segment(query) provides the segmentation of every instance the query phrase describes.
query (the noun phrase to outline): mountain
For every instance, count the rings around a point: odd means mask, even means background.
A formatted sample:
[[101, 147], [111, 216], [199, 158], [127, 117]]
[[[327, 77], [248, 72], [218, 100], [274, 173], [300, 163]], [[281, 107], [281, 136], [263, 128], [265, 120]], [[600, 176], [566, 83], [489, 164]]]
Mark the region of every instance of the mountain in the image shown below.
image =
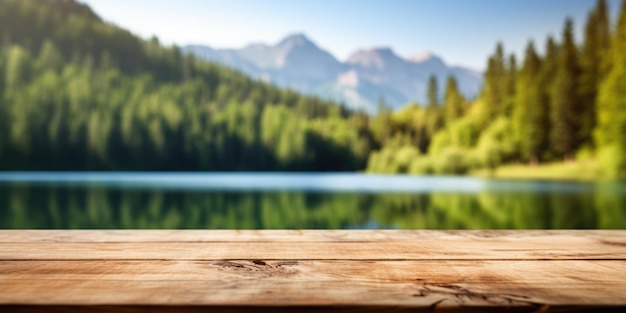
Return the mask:
[[201, 58], [233, 67], [250, 75], [273, 83], [283, 87], [289, 87], [309, 93], [315, 93], [316, 88], [336, 79], [345, 66], [338, 61], [329, 53], [321, 49], [311, 41], [302, 33], [289, 36], [273, 46], [262, 44], [252, 44], [238, 50], [232, 49], [213, 49], [209, 47], [192, 45], [183, 48], [188, 52], [192, 53]]
[[441, 58], [431, 53], [407, 58], [400, 57], [390, 48], [386, 47], [355, 51], [345, 62], [340, 62], [328, 52], [319, 47], [304, 34], [292, 34], [274, 45], [259, 43], [252, 44], [240, 49], [215, 49], [206, 46], [190, 45], [183, 48], [187, 52], [191, 53], [201, 58], [235, 68], [253, 77], [284, 87], [288, 87], [307, 93], [342, 102], [353, 109], [375, 112], [380, 98], [384, 99], [387, 104], [396, 109], [411, 101], [425, 103], [427, 86], [430, 75], [436, 75], [442, 93], [445, 87], [444, 83], [450, 74], [457, 78], [461, 92], [468, 97], [476, 96], [482, 84], [482, 74], [467, 68], [447, 65]]

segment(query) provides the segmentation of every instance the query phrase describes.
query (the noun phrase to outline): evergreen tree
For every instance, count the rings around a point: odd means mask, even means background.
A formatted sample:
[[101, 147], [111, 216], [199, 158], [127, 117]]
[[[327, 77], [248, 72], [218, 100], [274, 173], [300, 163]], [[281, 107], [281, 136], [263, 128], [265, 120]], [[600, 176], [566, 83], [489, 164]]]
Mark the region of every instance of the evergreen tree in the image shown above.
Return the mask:
[[611, 43], [612, 39], [611, 22], [609, 8], [605, 0], [598, 0], [595, 10], [596, 18], [595, 25], [596, 25], [595, 29], [596, 41], [600, 51], [601, 55], [599, 74], [600, 76], [600, 80], [607, 75], [611, 68]]
[[610, 58], [609, 52], [610, 42], [609, 19], [605, 0], [598, 0], [597, 4], [595, 9], [589, 13], [588, 19], [585, 28], [585, 32], [584, 43], [582, 49], [581, 62], [580, 97], [581, 104], [580, 117], [580, 139], [582, 143], [587, 144], [591, 143], [592, 134], [596, 121], [596, 101], [599, 85], [608, 72], [607, 62]]
[[505, 80], [504, 85], [505, 91], [502, 108], [500, 114], [506, 117], [510, 117], [512, 113], [515, 100], [516, 89], [517, 79], [517, 71], [518, 71], [516, 58], [514, 54], [511, 54], [507, 63], [505, 74]]
[[[552, 107], [553, 99], [552, 97], [554, 86], [555, 73], [557, 68], [559, 47], [555, 41], [551, 36], [548, 36], [545, 46], [545, 55], [541, 62], [540, 86], [541, 98], [541, 111], [544, 112], [542, 116], [543, 122], [545, 126], [545, 131], [542, 136], [546, 142], [550, 143], [552, 124], [551, 126]], [[539, 159], [552, 157], [555, 153], [551, 146], [548, 145]]]
[[447, 81], [445, 95], [444, 106], [443, 108], [445, 117], [445, 121], [446, 125], [449, 125], [455, 120], [462, 116], [464, 112], [465, 100], [459, 91], [458, 88], [456, 79], [452, 76], [449, 76]]
[[552, 92], [551, 123], [551, 145], [558, 156], [568, 159], [572, 158], [575, 151], [579, 144], [580, 108], [578, 81], [580, 72], [578, 63], [577, 48], [574, 41], [573, 28], [573, 23], [571, 19], [567, 19], [563, 33], [563, 40], [557, 63], [556, 75]]
[[373, 121], [371, 126], [374, 133], [374, 136], [377, 142], [381, 144], [391, 138], [393, 130], [392, 127], [392, 113], [385, 101], [383, 97], [379, 97], [378, 106], [378, 113], [377, 118]]
[[524, 159], [529, 160], [533, 163], [537, 163], [540, 159], [541, 153], [547, 146], [547, 122], [545, 118], [547, 113], [542, 104], [541, 83], [540, 77], [541, 73], [541, 61], [535, 50], [534, 44], [531, 40], [528, 45], [526, 50], [524, 62], [518, 79], [517, 88], [520, 92], [516, 94], [513, 119], [517, 137], [520, 144], [521, 152]]
[[626, 57], [626, 53], [624, 49], [626, 48], [626, 0], [623, 0], [620, 12], [613, 42], [611, 52], [612, 61], [623, 61]]
[[485, 114], [483, 117], [483, 127], [485, 127], [501, 113], [506, 91], [505, 81], [506, 71], [505, 73], [504, 50], [502, 43], [498, 43], [494, 55], [489, 58], [485, 78], [483, 92], [483, 98], [485, 109]]
[[[428, 103], [426, 113], [426, 132], [429, 139], [438, 131], [443, 127], [443, 122], [441, 114], [441, 110], [439, 102], [439, 97], [437, 79], [435, 75], [431, 75], [429, 79], [428, 88]], [[428, 139], [428, 144], [430, 141]]]
[[437, 108], [439, 107], [439, 103], [438, 88], [437, 79], [435, 75], [431, 75], [428, 82], [427, 96], [428, 104], [427, 103], [428, 108]]
[[609, 168], [611, 176], [617, 177], [626, 171], [626, 99], [624, 95], [626, 91], [626, 0], [623, 0], [622, 6], [614, 39], [611, 50], [611, 58], [612, 68], [600, 87], [598, 98], [598, 107], [596, 137], [598, 145], [609, 152], [610, 156], [602, 161], [608, 163], [602, 165]]

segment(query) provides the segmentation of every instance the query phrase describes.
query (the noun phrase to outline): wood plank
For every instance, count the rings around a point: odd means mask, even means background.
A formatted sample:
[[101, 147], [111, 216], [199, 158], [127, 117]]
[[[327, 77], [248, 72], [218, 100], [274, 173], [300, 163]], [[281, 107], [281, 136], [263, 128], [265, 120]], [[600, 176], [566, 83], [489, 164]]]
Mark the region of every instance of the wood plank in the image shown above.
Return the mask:
[[376, 306], [372, 307], [350, 306], [331, 306], [327, 307], [307, 306], [265, 306], [261, 307], [239, 306], [137, 306], [39, 306], [28, 305], [30, 306], [1, 306], [2, 312], [33, 313], [47, 312], [52, 313], [72, 313], [76, 312], [85, 313], [146, 313], [150, 312], [171, 313], [198, 313], [202, 312], [223, 313], [257, 312], [272, 313], [291, 313], [296, 312], [300, 313], [319, 312], [348, 313], [376, 313], [401, 312], [424, 313], [442, 312], [451, 313], [468, 313], [491, 312], [500, 313], [504, 312], [515, 313], [577, 312], [610, 313], [623, 313], [625, 308], [617, 307], [591, 306], [553, 307], [544, 306], [540, 307], [450, 307], [421, 308], [392, 306]]
[[90, 305], [209, 305], [224, 306], [245, 304], [252, 305], [345, 306], [358, 304], [364, 306], [456, 307], [461, 306], [573, 306], [598, 305], [607, 306], [626, 305], [626, 262], [618, 261], [381, 261], [370, 262], [349, 261], [239, 261], [0, 261], [0, 304]]
[[[391, 231], [359, 232], [365, 239], [357, 240], [358, 235], [347, 231], [317, 231], [291, 234], [286, 232], [238, 232], [244, 236], [238, 239], [237, 231], [223, 231], [213, 234], [213, 231], [188, 232], [159, 232], [127, 231], [119, 232], [85, 231], [65, 233], [61, 231], [28, 231], [27, 234], [33, 234], [33, 241], [26, 241], [24, 236], [16, 236], [14, 231], [0, 231], [0, 260], [91, 260], [95, 259], [120, 260], [162, 260], [264, 259], [275, 260], [299, 259], [320, 260], [347, 259], [360, 260], [481, 260], [552, 259], [556, 260], [601, 259], [626, 260], [626, 231], [607, 231], [512, 232], [447, 232], [433, 231], [399, 232]], [[247, 240], [256, 233], [263, 239]]]
[[421, 239], [455, 241], [464, 239], [475, 241], [487, 240], [492, 241], [526, 242], [530, 241], [542, 243], [555, 240], [562, 241], [575, 241], [581, 243], [604, 241], [624, 244], [626, 240], [626, 230], [461, 230], [320, 230], [170, 230], [17, 230], [0, 230], [0, 242], [147, 242], [248, 242], [260, 242], [264, 241], [275, 242], [359, 242], [413, 241]]
[[531, 243], [507, 244], [493, 244], [489, 242], [477, 242], [465, 241], [446, 243], [435, 241], [417, 241], [411, 242], [366, 243], [336, 243], [332, 244], [311, 242], [297, 243], [247, 242], [227, 243], [173, 243], [169, 245], [161, 243], [66, 243], [59, 244], [25, 243], [0, 243], [0, 259], [11, 260], [156, 260], [164, 259], [173, 260], [255, 259], [282, 260], [298, 260], [302, 259], [319, 260], [351, 259], [356, 260], [497, 260], [567, 260], [626, 259], [626, 252], [623, 247], [601, 243], [582, 245], [562, 242], [553, 246], [544, 246]]
[[151, 312], [155, 311], [168, 312], [234, 312], [260, 310], [267, 312], [317, 311], [321, 309], [337, 312], [469, 312], [492, 311], [531, 312], [626, 311], [626, 231], [160, 231], [46, 231], [0, 231], [0, 312]]

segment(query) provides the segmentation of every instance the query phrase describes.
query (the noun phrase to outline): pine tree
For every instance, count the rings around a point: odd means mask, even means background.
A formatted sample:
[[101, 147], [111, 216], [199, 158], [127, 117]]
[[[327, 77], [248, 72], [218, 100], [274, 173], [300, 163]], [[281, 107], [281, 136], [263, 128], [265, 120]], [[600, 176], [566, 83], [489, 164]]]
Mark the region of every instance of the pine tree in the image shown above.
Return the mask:
[[596, 122], [596, 100], [600, 83], [608, 72], [610, 39], [609, 24], [606, 1], [604, 0], [598, 0], [597, 4], [595, 9], [589, 13], [588, 19], [585, 28], [585, 35], [581, 58], [580, 96], [581, 102], [580, 119], [580, 129], [579, 138], [583, 144], [590, 144], [594, 127]]
[[534, 44], [531, 40], [528, 44], [523, 65], [517, 83], [517, 90], [519, 91], [516, 95], [513, 116], [514, 125], [519, 142], [523, 158], [534, 163], [539, 161], [543, 150], [547, 147], [548, 136], [547, 135], [547, 122], [545, 117], [547, 113], [543, 105], [541, 89], [541, 61], [535, 50]]
[[494, 55], [489, 58], [488, 63], [487, 70], [485, 74], [485, 80], [483, 92], [483, 99], [485, 107], [485, 116], [483, 116], [483, 127], [485, 127], [499, 115], [502, 109], [503, 103], [505, 96], [505, 75], [504, 52], [503, 44], [498, 43]]
[[465, 100], [459, 91], [456, 79], [452, 76], [449, 76], [447, 81], [445, 94], [444, 107], [445, 121], [447, 125], [462, 116], [464, 112], [464, 106]]
[[[550, 142], [551, 130], [552, 91], [554, 88], [555, 73], [557, 68], [559, 47], [555, 41], [551, 36], [548, 36], [545, 46], [545, 55], [541, 62], [540, 86], [541, 96], [541, 109], [544, 113], [542, 117], [545, 127], [545, 132], [543, 135], [544, 140], [548, 143]], [[540, 158], [549, 158], [555, 154], [551, 146], [548, 145], [543, 154]]]
[[558, 156], [568, 159], [572, 158], [575, 151], [579, 144], [578, 131], [580, 124], [580, 108], [578, 92], [578, 82], [580, 70], [578, 65], [577, 50], [574, 40], [572, 19], [567, 19], [563, 33], [563, 41], [557, 63], [556, 75], [552, 92], [551, 123], [552, 123], [551, 136], [551, 145]]
[[613, 176], [617, 176], [626, 170], [626, 99], [624, 95], [626, 91], [626, 0], [623, 0], [616, 32], [611, 49], [611, 60], [612, 68], [600, 87], [598, 97], [596, 139], [599, 146], [613, 152], [610, 160], [603, 160], [613, 163], [602, 165], [609, 167]]
[[505, 68], [504, 96], [502, 108], [499, 114], [509, 117], [511, 116], [515, 99], [516, 88], [517, 72], [518, 71], [516, 58], [514, 54], [511, 54]]
[[596, 28], [597, 42], [603, 55], [600, 56], [601, 58], [599, 73], [600, 73], [600, 80], [608, 75], [608, 74], [611, 69], [611, 40], [612, 42], [611, 33], [611, 25], [609, 9], [606, 3], [606, 0], [597, 0], [599, 1], [595, 9], [596, 15]]
[[429, 79], [427, 92], [428, 104], [427, 103], [428, 108], [435, 108], [439, 107], [438, 87], [436, 75], [431, 75]]
[[428, 104], [426, 112], [427, 117], [426, 120], [426, 131], [429, 138], [433, 136], [438, 131], [443, 127], [443, 123], [439, 101], [437, 77], [435, 75], [431, 75], [429, 80], [428, 87]]

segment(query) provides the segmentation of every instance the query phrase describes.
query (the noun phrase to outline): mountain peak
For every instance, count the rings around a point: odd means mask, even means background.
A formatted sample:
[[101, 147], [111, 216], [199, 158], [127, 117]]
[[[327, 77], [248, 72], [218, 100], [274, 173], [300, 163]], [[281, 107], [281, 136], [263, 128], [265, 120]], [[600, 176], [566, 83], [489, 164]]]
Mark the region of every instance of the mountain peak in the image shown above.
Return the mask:
[[391, 47], [377, 47], [370, 49], [370, 51], [375, 53], [392, 55], [395, 54], [395, 53]]
[[358, 50], [352, 54], [349, 58], [348, 62], [353, 59], [358, 58], [366, 57], [371, 58], [381, 58], [385, 59], [390, 58], [398, 58], [398, 57], [391, 47], [375, 47], [368, 49], [362, 49]]
[[278, 46], [290, 45], [295, 46], [310, 45], [314, 45], [312, 41], [303, 33], [295, 33], [290, 35], [289, 35], [282, 40], [278, 43]]
[[439, 63], [444, 63], [442, 59], [431, 51], [427, 51], [423, 53], [415, 56], [409, 57], [408, 60], [414, 63], [418, 63], [431, 62], [433, 61]]
[[[298, 73], [306, 72], [307, 76], [314, 77], [336, 76], [336, 72], [341, 64], [329, 53], [321, 49], [314, 43], [303, 33], [295, 33], [288, 36], [279, 43], [273, 49], [273, 67], [282, 69], [287, 76], [291, 75], [295, 76], [302, 75]], [[321, 73], [325, 70], [328, 70], [328, 73]]]
[[366, 50], [362, 49], [357, 51], [351, 55], [347, 61], [347, 63], [352, 64], [357, 64], [364, 67], [381, 69], [385, 68], [390, 64], [394, 64], [401, 63], [402, 59], [398, 56], [395, 53], [391, 48], [387, 47], [377, 47], [369, 49]]
[[365, 49], [361, 49], [355, 52], [352, 56], [359, 55], [366, 55], [380, 57], [396, 56], [396, 55], [392, 48], [388, 47], [373, 47], [375, 48]]

